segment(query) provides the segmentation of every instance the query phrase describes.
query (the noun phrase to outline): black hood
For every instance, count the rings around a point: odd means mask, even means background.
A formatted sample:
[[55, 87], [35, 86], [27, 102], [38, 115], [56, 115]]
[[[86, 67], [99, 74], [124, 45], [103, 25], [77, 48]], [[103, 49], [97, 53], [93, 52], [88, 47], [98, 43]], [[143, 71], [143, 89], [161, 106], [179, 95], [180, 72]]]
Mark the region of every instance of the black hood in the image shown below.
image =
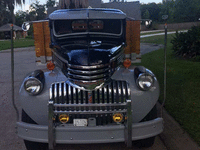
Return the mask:
[[70, 85], [84, 90], [93, 90], [99, 88], [109, 82], [110, 79], [112, 75], [119, 65], [123, 58], [124, 43], [118, 46], [114, 45], [109, 45], [104, 46], [100, 45], [92, 45], [86, 46], [80, 45], [80, 46], [76, 44], [77, 45], [67, 45], [57, 46], [57, 47], [54, 52], [54, 61], [58, 61], [57, 64], [61, 64], [60, 66], [63, 72], [66, 76]]
[[57, 53], [70, 64], [72, 65], [83, 66], [90, 66], [101, 65], [110, 63], [110, 60], [121, 52], [123, 48], [123, 45], [119, 45], [121, 46], [116, 46], [110, 47], [112, 46], [96, 47], [74, 47], [64, 46], [60, 46], [60, 49], [57, 49]]

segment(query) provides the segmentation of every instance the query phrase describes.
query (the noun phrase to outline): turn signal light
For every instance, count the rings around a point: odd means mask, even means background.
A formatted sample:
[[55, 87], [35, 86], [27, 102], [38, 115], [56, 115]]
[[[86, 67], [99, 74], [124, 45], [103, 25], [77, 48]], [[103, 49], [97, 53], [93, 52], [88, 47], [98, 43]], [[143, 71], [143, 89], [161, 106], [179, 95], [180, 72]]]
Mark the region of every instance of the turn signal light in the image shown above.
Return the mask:
[[123, 63], [123, 64], [125, 68], [129, 68], [131, 65], [131, 60], [129, 59], [125, 59]]
[[61, 114], [59, 117], [59, 121], [64, 124], [65, 122], [66, 124], [69, 120], [69, 115], [65, 114]]
[[49, 70], [53, 70], [55, 67], [54, 63], [50, 61], [51, 62], [47, 63], [47, 67]]
[[113, 113], [113, 121], [117, 123], [122, 122], [123, 118], [123, 114], [119, 113], [115, 113], [114, 115]]

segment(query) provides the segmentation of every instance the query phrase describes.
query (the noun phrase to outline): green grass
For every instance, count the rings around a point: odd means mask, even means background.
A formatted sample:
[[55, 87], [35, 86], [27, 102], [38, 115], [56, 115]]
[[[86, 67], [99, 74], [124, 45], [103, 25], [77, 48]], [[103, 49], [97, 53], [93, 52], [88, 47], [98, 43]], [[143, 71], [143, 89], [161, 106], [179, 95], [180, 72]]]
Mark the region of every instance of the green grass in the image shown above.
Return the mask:
[[[200, 62], [191, 61], [178, 58], [174, 56], [172, 49], [172, 45], [170, 42], [173, 36], [174, 35], [168, 35], [167, 54], [167, 96], [165, 106], [166, 109], [179, 123], [190, 135], [200, 146], [200, 77], [199, 79], [200, 73]], [[163, 81], [164, 51], [165, 50], [162, 49], [146, 54], [142, 56], [142, 65], [152, 70], [157, 77], [160, 84], [161, 90], [159, 101], [163, 101]], [[156, 36], [154, 37], [150, 37], [141, 39], [141, 42], [149, 43], [164, 44], [164, 36]]]
[[[32, 39], [17, 39], [19, 40], [14, 40], [14, 48], [28, 47], [33, 46], [34, 46], [34, 40]], [[0, 51], [3, 50], [10, 49], [11, 47], [11, 41], [10, 40], [6, 40], [4, 41], [0, 41]]]

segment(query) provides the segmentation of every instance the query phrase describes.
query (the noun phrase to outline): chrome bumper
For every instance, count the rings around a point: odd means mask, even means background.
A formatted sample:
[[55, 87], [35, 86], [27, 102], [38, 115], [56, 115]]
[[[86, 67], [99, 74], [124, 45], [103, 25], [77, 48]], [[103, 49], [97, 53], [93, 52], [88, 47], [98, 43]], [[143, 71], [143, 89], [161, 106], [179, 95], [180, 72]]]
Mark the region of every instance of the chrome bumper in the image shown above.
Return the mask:
[[[69, 126], [65, 125], [66, 126], [59, 126], [55, 128], [55, 142], [61, 144], [77, 144], [98, 143], [104, 143], [121, 142], [125, 142], [126, 140], [125, 126], [123, 125], [102, 126], [90, 127], [76, 127], [68, 125]], [[17, 122], [17, 130], [18, 136], [26, 140], [37, 142], [48, 143], [48, 126], [42, 125], [37, 125], [20, 122]], [[137, 123], [132, 124], [132, 136], [131, 141], [136, 140], [143, 139], [158, 135], [159, 134], [163, 131], [163, 120], [162, 118], [158, 118], [153, 120], [145, 122]]]

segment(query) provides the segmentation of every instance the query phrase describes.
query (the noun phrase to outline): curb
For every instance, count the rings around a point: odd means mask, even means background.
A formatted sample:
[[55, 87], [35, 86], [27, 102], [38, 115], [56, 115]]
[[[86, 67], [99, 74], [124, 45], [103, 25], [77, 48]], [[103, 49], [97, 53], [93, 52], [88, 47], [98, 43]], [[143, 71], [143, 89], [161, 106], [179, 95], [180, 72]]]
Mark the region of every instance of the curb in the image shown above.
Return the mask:
[[[172, 116], [170, 116], [168, 112], [163, 108], [163, 112], [164, 126], [164, 130], [159, 136], [161, 140], [164, 144], [168, 150], [200, 150], [200, 146], [191, 138], [187, 132], [183, 130], [179, 124], [175, 120]], [[160, 112], [161, 104], [159, 103], [157, 104], [158, 108], [158, 112]]]
[[[33, 45], [32, 47], [28, 47], [18, 48], [14, 48], [14, 52], [18, 52], [27, 51], [34, 51], [35, 49], [35, 48]], [[7, 53], [11, 52], [11, 49], [6, 49], [8, 50], [1, 50], [0, 53]]]

